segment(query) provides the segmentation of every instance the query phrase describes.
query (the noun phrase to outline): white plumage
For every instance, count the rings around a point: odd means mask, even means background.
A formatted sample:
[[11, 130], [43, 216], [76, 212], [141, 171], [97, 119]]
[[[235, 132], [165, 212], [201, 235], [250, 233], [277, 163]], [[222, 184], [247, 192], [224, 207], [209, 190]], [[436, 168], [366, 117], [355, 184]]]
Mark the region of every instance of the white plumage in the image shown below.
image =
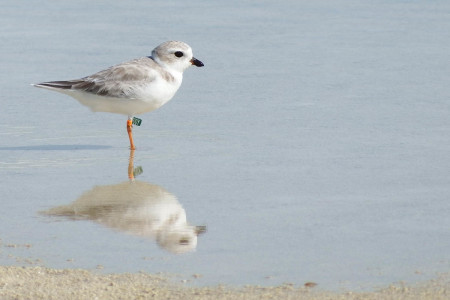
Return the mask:
[[204, 64], [193, 56], [191, 47], [185, 43], [177, 41], [169, 41], [163, 43], [154, 49], [151, 56], [136, 59], [116, 65], [92, 75], [73, 80], [42, 82], [33, 86], [60, 92], [72, 97], [95, 112], [107, 112], [128, 115], [127, 125], [130, 141], [130, 148], [135, 149], [131, 133], [131, 120], [133, 116], [155, 110], [169, 101], [175, 94], [182, 82], [183, 73], [191, 64], [201, 68]]

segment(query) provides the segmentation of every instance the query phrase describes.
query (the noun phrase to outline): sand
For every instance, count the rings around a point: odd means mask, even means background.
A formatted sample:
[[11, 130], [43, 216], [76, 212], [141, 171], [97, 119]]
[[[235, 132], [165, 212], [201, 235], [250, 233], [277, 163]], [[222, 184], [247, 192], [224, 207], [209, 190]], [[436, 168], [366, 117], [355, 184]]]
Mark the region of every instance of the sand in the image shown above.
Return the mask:
[[107, 274], [97, 274], [91, 271], [78, 269], [63, 269], [59, 270], [43, 267], [0, 266], [0, 299], [438, 299], [450, 299], [450, 276], [447, 274], [430, 281], [414, 285], [397, 284], [372, 292], [343, 292], [339, 293], [323, 291], [310, 282], [309, 286], [297, 287], [288, 284], [280, 286], [269, 287], [251, 286], [240, 288], [222, 286], [208, 287], [189, 287], [182, 284], [177, 284], [165, 277], [145, 273]]

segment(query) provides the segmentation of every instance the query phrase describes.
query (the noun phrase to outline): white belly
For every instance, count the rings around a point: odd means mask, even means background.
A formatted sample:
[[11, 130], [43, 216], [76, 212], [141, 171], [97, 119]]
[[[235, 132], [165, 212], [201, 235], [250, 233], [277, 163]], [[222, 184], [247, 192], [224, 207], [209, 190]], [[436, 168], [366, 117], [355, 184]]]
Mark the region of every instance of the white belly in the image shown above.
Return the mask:
[[84, 105], [88, 107], [95, 112], [105, 112], [123, 114], [129, 116], [146, 113], [157, 109], [169, 101], [175, 94], [181, 84], [181, 80], [177, 80], [171, 83], [153, 82], [150, 85], [141, 87], [135, 91], [133, 96], [128, 97], [115, 97], [103, 96], [78, 90], [68, 90], [52, 89], [68, 95], [74, 98]]
[[152, 111], [157, 109], [171, 99], [161, 99], [157, 100], [153, 99], [146, 100], [121, 98], [101, 96], [96, 95], [83, 92], [76, 92], [67, 94], [71, 96], [77, 100], [82, 104], [88, 107], [95, 112], [106, 112], [122, 114], [130, 116], [141, 114]]

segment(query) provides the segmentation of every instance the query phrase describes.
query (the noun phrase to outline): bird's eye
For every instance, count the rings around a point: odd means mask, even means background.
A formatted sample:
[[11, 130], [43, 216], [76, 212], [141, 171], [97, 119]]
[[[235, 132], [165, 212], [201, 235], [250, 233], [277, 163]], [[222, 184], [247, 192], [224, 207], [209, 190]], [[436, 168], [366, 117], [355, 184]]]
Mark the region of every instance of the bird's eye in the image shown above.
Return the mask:
[[179, 241], [179, 245], [189, 245], [189, 238], [181, 238]]
[[178, 58], [183, 56], [184, 55], [183, 52], [179, 51], [177, 51], [173, 54], [177, 57], [178, 57]]

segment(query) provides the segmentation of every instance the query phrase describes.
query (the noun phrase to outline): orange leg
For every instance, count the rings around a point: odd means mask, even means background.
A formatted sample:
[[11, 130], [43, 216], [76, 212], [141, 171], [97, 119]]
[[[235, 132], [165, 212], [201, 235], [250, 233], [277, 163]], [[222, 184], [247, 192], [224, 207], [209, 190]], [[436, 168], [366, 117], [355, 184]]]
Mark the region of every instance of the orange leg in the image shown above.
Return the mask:
[[130, 150], [129, 162], [128, 169], [128, 178], [131, 180], [135, 179], [134, 178], [134, 150]]
[[127, 130], [130, 142], [130, 150], [134, 150], [136, 149], [133, 141], [132, 132], [132, 121], [133, 120], [129, 119], [127, 121]]

